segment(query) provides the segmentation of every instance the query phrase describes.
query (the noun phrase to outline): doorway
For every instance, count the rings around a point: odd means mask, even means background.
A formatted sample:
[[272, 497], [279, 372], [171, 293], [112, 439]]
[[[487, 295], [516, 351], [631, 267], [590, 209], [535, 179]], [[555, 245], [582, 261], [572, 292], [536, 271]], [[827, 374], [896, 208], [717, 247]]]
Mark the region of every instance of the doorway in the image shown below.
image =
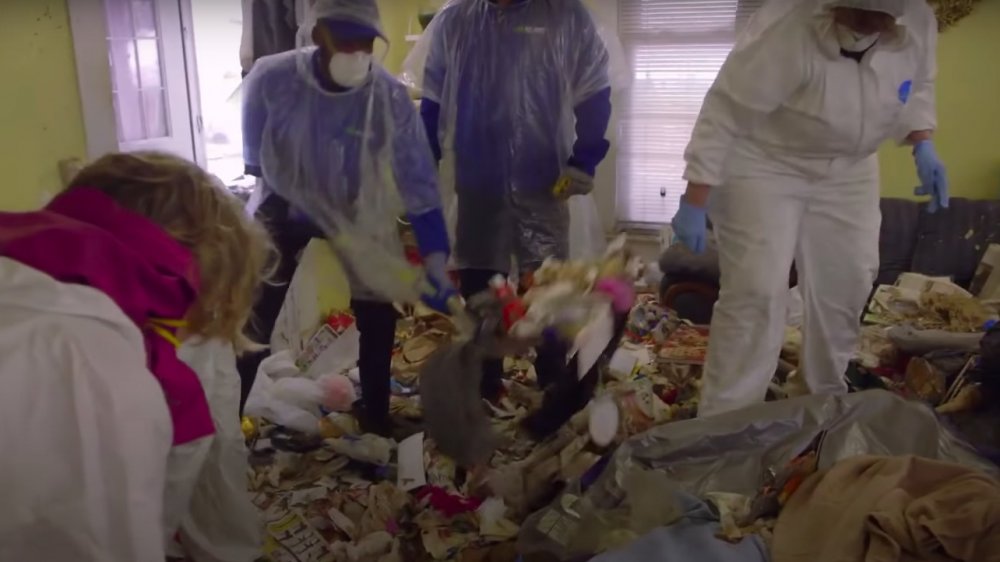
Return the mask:
[[158, 150], [172, 153], [192, 160], [196, 158], [180, 0], [68, 0], [88, 144], [88, 156], [94, 158], [110, 151]]
[[68, 0], [87, 138], [88, 157], [92, 159], [113, 151], [155, 150], [169, 152], [197, 162], [232, 188], [252, 186], [253, 179], [243, 177], [240, 85], [241, 79], [240, 48], [243, 24], [241, 0]]
[[255, 179], [243, 176], [241, 109], [241, 90], [242, 72], [240, 50], [243, 33], [243, 0], [220, 0], [206, 1], [188, 0], [190, 7], [190, 30], [188, 45], [193, 54], [193, 68], [188, 69], [197, 94], [194, 106], [198, 108], [200, 130], [195, 139], [203, 149], [203, 159], [200, 163], [230, 187], [248, 187], [253, 185]]

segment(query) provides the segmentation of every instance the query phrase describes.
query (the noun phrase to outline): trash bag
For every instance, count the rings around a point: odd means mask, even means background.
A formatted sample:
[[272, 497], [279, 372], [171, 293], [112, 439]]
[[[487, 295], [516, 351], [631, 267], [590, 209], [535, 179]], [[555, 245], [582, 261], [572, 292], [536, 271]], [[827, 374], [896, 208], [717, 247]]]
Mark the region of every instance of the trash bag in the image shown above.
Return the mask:
[[342, 265], [328, 244], [322, 240], [316, 239], [309, 242], [299, 259], [287, 291], [283, 305], [275, 322], [270, 341], [271, 353], [289, 349], [297, 356], [304, 351], [310, 339], [331, 311], [348, 309], [351, 291]]
[[[309, 434], [318, 434], [320, 430], [320, 417], [318, 408], [310, 408], [311, 402], [304, 399], [300, 383], [312, 383], [318, 387], [314, 381], [287, 376], [299, 372], [287, 351], [267, 358], [260, 365], [257, 376], [244, 408], [244, 415], [264, 418], [278, 425]], [[320, 399], [322, 395], [321, 391], [313, 396]], [[273, 379], [284, 374], [286, 378]]]
[[485, 356], [473, 340], [446, 345], [430, 357], [421, 370], [421, 397], [427, 433], [434, 441], [438, 449], [461, 466], [470, 467], [486, 463], [500, 442], [494, 431], [480, 399], [480, 386], [483, 374], [482, 367]]
[[501, 440], [493, 431], [491, 422], [480, 397], [483, 359], [496, 359], [526, 353], [540, 342], [540, 338], [532, 337], [517, 338], [503, 334], [503, 303], [491, 290], [470, 297], [466, 305], [466, 320], [474, 326], [440, 349], [425, 362], [420, 371], [420, 393], [427, 436], [435, 442], [439, 450], [462, 466], [470, 467], [487, 462]]
[[821, 471], [842, 459], [862, 454], [913, 455], [961, 464], [996, 475], [999, 469], [981, 457], [939, 423], [932, 409], [884, 391], [868, 391], [844, 396], [810, 396], [762, 404], [731, 413], [658, 426], [623, 443], [594, 484], [582, 492], [575, 482], [549, 506], [526, 519], [519, 536], [519, 551], [526, 555], [546, 553], [560, 559], [597, 554], [573, 549], [570, 542], [584, 523], [596, 515], [633, 501], [624, 483], [635, 470], [655, 471], [666, 476], [678, 491], [702, 498], [711, 493], [722, 492], [754, 497], [769, 470], [786, 465], [822, 433], [826, 432], [818, 462]]
[[487, 462], [499, 443], [499, 438], [492, 429], [492, 425], [480, 398], [480, 387], [483, 375], [483, 361], [487, 358], [490, 343], [494, 342], [502, 321], [502, 303], [489, 292], [471, 297], [466, 310], [477, 326], [476, 334], [473, 338], [458, 339], [444, 346], [428, 359], [421, 368], [420, 381], [421, 401], [427, 433], [439, 450], [462, 466], [470, 467]]
[[990, 406], [995, 408], [1000, 406], [1000, 368], [1000, 324], [993, 326], [980, 341], [980, 361], [978, 366], [971, 375], [971, 380], [981, 384], [987, 401], [995, 402]]

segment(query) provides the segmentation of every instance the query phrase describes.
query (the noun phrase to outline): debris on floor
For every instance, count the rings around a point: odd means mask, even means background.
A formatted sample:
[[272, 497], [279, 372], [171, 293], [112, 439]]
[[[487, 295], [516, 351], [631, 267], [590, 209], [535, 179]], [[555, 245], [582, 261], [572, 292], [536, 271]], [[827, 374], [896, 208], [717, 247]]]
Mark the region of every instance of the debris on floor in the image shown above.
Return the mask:
[[[351, 412], [331, 411], [323, 406], [323, 393], [269, 393], [275, 401], [266, 403], [265, 416], [247, 420], [248, 435], [252, 435], [252, 483], [258, 506], [267, 514], [269, 541], [266, 554], [274, 560], [327, 561], [512, 560], [494, 553], [511, 552], [522, 521], [568, 482], [577, 480], [600, 461], [607, 450], [590, 443], [586, 410], [580, 412], [553, 437], [541, 443], [533, 442], [520, 428], [520, 422], [542, 402], [530, 354], [504, 361], [506, 394], [498, 404], [482, 403], [499, 443], [488, 464], [477, 471], [464, 470], [421, 433], [401, 443], [360, 432], [358, 423]], [[653, 295], [639, 295], [614, 372], [607, 375], [605, 389], [619, 406], [621, 417], [617, 442], [660, 424], [695, 415], [701, 367], [693, 360], [675, 362], [660, 354], [670, 335], [683, 325], [675, 316], [658, 306]], [[454, 335], [447, 321], [436, 315], [409, 316], [398, 323], [391, 414], [394, 419], [421, 419], [420, 372], [431, 356]], [[294, 372], [295, 360], [272, 358], [265, 383], [296, 387], [298, 383], [283, 382]], [[688, 358], [704, 354], [704, 339], [684, 337], [671, 344], [672, 352]], [[358, 386], [356, 371], [343, 373]], [[421, 456], [422, 464], [415, 466], [414, 454]], [[334, 338], [326, 346], [338, 345]]]
[[[265, 393], [252, 397], [243, 429], [251, 446], [251, 482], [256, 504], [266, 515], [268, 542], [265, 554], [273, 561], [380, 562], [446, 560], [478, 561], [513, 560], [526, 520], [546, 528], [541, 532], [595, 553], [621, 546], [682, 515], [680, 508], [665, 500], [657, 506], [629, 505], [626, 513], [608, 504], [591, 523], [576, 521], [572, 529], [560, 529], [562, 518], [545, 517], [543, 508], [562, 493], [563, 512], [583, 509], [581, 485], [594, 479], [619, 443], [656, 427], [696, 416], [709, 329], [688, 324], [659, 305], [655, 294], [639, 294], [629, 316], [623, 342], [603, 370], [601, 399], [613, 401], [619, 413], [618, 433], [609, 446], [597, 446], [588, 432], [588, 410], [579, 412], [551, 438], [538, 443], [525, 434], [520, 423], [542, 403], [531, 352], [504, 359], [505, 393], [499, 401], [479, 404], [496, 439], [481, 465], [463, 468], [423, 432], [400, 442], [362, 433], [353, 413], [344, 408], [344, 399], [361, 392], [354, 364], [323, 359], [341, 370], [322, 369], [322, 377], [302, 378], [302, 363], [288, 353], [270, 358], [263, 367]], [[970, 348], [966, 337], [957, 358], [927, 353], [912, 359], [897, 342], [901, 330], [941, 330], [975, 337], [996, 314], [989, 306], [934, 279], [925, 292], [905, 287], [881, 287], [871, 301], [856, 363], [872, 385], [926, 401], [948, 412], [981, 403], [980, 378], [965, 382], [962, 373], [971, 373], [979, 350]], [[720, 519], [714, 534], [720, 541], [738, 543], [752, 537], [766, 545], [773, 531], [776, 510], [816, 467], [816, 443], [792, 464], [774, 469], [757, 495], [710, 494], [697, 499]], [[421, 372], [456, 332], [446, 318], [419, 310], [398, 322], [393, 368], [391, 414], [395, 422], [422, 422]], [[797, 373], [802, 342], [800, 329], [788, 328], [772, 398], [802, 395], [805, 386]], [[332, 347], [354, 353], [353, 344], [338, 339], [357, 337], [349, 319], [341, 331], [324, 328], [321, 352]], [[667, 484], [647, 482], [649, 489]]]

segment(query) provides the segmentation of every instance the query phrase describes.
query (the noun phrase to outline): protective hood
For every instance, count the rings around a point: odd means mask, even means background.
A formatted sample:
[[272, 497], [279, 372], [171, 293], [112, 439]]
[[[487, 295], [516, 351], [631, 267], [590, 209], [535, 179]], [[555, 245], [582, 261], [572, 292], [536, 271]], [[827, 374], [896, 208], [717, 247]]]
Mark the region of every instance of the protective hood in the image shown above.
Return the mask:
[[204, 393], [196, 374], [178, 359], [173, 345], [150, 328], [156, 319], [183, 319], [197, 298], [199, 282], [197, 266], [191, 252], [146, 218], [124, 209], [103, 192], [88, 188], [77, 188], [58, 196], [44, 210], [30, 213], [0, 213], [0, 254], [44, 273], [61, 282], [91, 287], [108, 296], [143, 333], [148, 367], [159, 382], [166, 398], [174, 426], [174, 444], [178, 445], [213, 434], [214, 428]]
[[299, 47], [311, 45], [311, 35], [313, 28], [319, 21], [330, 22], [335, 28], [343, 30], [358, 29], [369, 31], [387, 43], [388, 41], [381, 22], [380, 13], [375, 0], [316, 0], [312, 7], [306, 10], [304, 21], [299, 31]]
[[754, 45], [766, 35], [787, 20], [812, 21], [819, 34], [828, 38], [827, 44], [830, 56], [839, 56], [840, 50], [836, 38], [831, 10], [838, 7], [853, 8], [887, 13], [897, 19], [896, 30], [883, 36], [890, 41], [901, 41], [906, 35], [907, 0], [769, 0], [754, 15], [737, 39], [734, 50], [742, 50]]
[[885, 13], [897, 19], [902, 18], [906, 12], [906, 3], [913, 0], [832, 0], [829, 4], [829, 8], [850, 8]]

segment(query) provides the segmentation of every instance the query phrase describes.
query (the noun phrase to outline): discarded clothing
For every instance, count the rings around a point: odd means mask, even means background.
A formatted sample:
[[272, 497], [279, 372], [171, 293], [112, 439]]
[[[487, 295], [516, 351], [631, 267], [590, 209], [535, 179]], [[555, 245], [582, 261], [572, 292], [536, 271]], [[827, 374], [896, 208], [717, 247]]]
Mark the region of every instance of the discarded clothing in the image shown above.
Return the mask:
[[426, 498], [430, 506], [446, 517], [451, 518], [461, 514], [477, 511], [484, 501], [479, 499], [469, 498], [451, 494], [441, 488], [433, 486], [428, 486], [417, 493], [417, 498], [421, 500]]
[[805, 481], [779, 516], [772, 549], [773, 562], [830, 562], [848, 560], [875, 562], [943, 561], [947, 560], [974, 561], [1000, 560], [1000, 483], [992, 476], [964, 466], [912, 456], [900, 457], [859, 456], [841, 461], [828, 470], [818, 473]]

